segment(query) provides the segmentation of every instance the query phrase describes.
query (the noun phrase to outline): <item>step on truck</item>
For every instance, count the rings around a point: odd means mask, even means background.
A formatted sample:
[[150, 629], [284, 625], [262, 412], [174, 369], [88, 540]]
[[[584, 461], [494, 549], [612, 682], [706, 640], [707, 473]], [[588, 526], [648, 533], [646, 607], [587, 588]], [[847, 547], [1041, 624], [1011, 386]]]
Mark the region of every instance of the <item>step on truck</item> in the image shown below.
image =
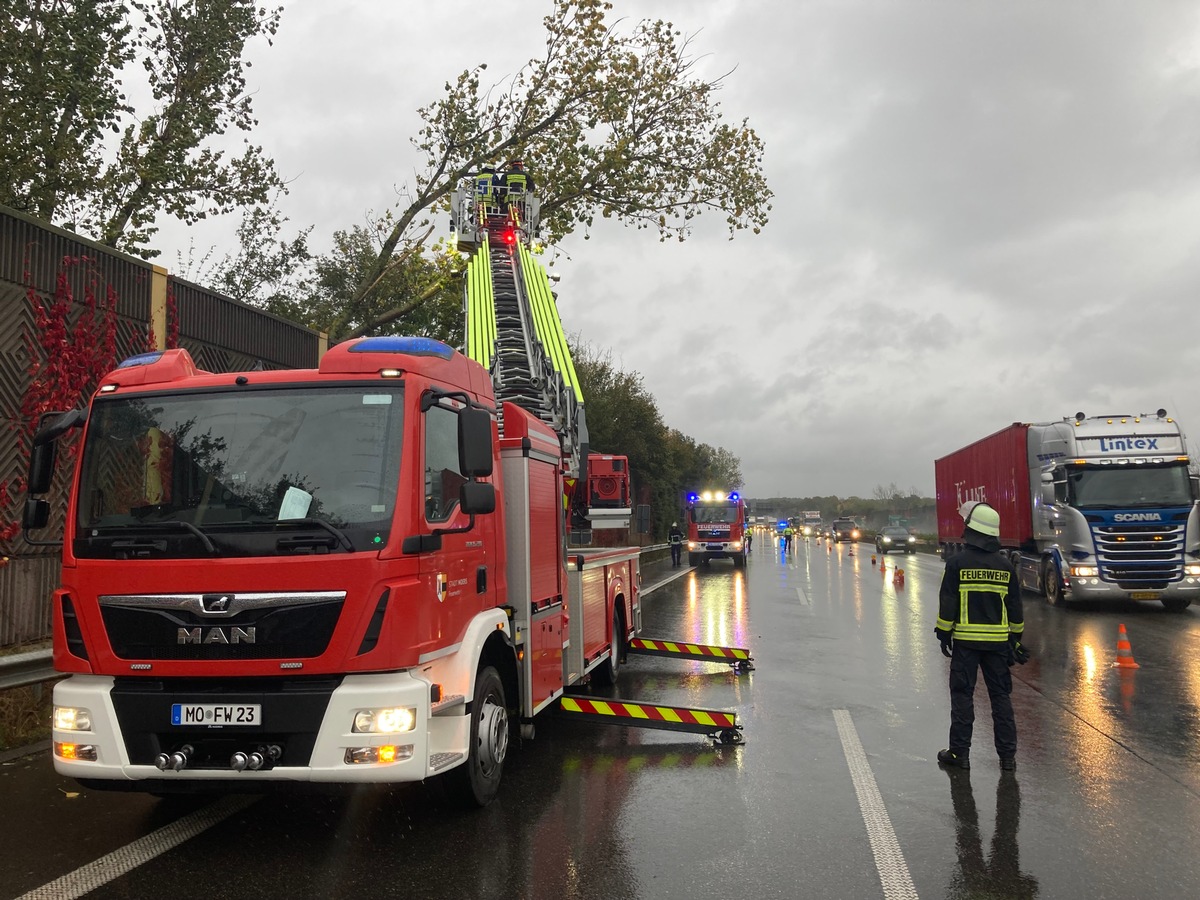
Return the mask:
[[1168, 610], [1183, 611], [1200, 595], [1200, 515], [1197, 510], [1197, 475], [1181, 425], [1160, 408], [1155, 414], [1083, 415], [1045, 423], [1016, 423], [934, 461], [939, 543], [944, 556], [961, 550], [963, 522], [957, 511], [965, 501], [985, 501], [997, 509], [1001, 518], [1000, 544], [1017, 567], [1022, 587], [1043, 594], [1052, 605], [1084, 600], [1160, 601]]
[[[511, 737], [533, 738], [536, 719], [573, 687], [615, 681], [625, 649], [641, 627], [638, 548], [591, 550], [568, 546], [569, 486], [586, 474], [587, 442], [582, 401], [545, 271], [528, 257], [523, 199], [499, 209], [468, 187], [459, 194], [458, 225], [469, 230], [466, 353], [425, 337], [365, 337], [337, 344], [309, 370], [209, 373], [198, 368], [186, 348], [136, 355], [102, 378], [87, 407], [48, 419], [34, 439], [23, 524], [27, 533], [46, 528], [56, 455], [72, 459], [59, 586], [52, 595], [55, 669], [68, 676], [54, 685], [53, 758], [56, 770], [90, 787], [166, 793], [197, 788], [243, 790], [284, 782], [407, 782], [439, 776], [464, 803], [486, 805], [498, 792]], [[70, 455], [56, 452], [66, 438], [77, 438]]]

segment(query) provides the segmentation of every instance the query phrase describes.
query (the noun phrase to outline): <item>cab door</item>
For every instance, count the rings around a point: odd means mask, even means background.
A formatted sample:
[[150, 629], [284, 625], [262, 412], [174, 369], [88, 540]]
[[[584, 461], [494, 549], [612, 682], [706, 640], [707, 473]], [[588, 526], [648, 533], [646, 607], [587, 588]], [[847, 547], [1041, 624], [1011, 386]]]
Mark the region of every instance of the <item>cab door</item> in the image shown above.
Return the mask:
[[431, 406], [422, 413], [422, 466], [424, 491], [422, 511], [426, 533], [447, 529], [440, 537], [441, 548], [422, 555], [421, 571], [422, 581], [435, 597], [435, 603], [417, 606], [429, 620], [425, 624], [426, 637], [439, 649], [460, 639], [468, 622], [479, 610], [493, 605], [490, 601], [494, 587], [484, 538], [485, 531], [478, 519], [474, 528], [467, 529], [471, 517], [461, 510], [459, 489], [469, 479], [461, 472], [457, 402], [443, 398], [439, 404]]

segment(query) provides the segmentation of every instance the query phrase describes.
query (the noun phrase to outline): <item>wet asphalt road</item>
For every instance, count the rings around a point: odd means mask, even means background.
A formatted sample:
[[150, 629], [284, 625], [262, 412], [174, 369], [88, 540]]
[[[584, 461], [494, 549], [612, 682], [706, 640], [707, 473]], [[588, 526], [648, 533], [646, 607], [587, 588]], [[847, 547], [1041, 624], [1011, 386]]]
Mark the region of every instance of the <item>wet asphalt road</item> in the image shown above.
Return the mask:
[[[757, 670], [740, 676], [723, 664], [630, 656], [614, 696], [738, 712], [747, 743], [723, 747], [701, 737], [553, 719], [539, 720], [537, 737], [511, 754], [500, 799], [486, 810], [464, 813], [447, 806], [435, 785], [300, 791], [283, 795], [178, 801], [86, 791], [54, 775], [45, 753], [0, 766], [0, 896], [148, 897], [677, 898], [1136, 898], [1200, 896], [1200, 610], [1173, 616], [1157, 605], [1052, 609], [1038, 597], [1026, 598], [1027, 635], [1035, 659], [1013, 672], [1020, 748], [1016, 776], [1000, 774], [994, 757], [986, 693], [980, 683], [972, 771], [946, 773], [932, 759], [947, 737], [947, 664], [932, 633], [942, 561], [931, 555], [888, 556], [886, 573], [871, 563], [871, 548], [802, 543], [789, 558], [760, 542], [744, 572], [720, 562], [690, 572], [659, 563], [644, 567], [647, 588], [680, 574], [646, 596], [643, 636], [750, 648]], [[1120, 623], [1127, 627], [1137, 670], [1113, 669]], [[897, 565], [906, 571], [903, 587], [893, 583]]]

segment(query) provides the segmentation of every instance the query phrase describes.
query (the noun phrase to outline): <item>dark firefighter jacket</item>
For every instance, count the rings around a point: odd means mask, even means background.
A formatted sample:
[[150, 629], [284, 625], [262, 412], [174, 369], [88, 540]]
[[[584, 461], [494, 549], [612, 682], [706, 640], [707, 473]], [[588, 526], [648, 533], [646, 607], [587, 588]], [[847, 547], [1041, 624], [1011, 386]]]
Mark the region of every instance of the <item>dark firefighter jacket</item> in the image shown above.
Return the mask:
[[965, 549], [947, 560], [939, 595], [939, 611], [936, 630], [952, 632], [955, 642], [984, 649], [1003, 647], [1010, 635], [1020, 635], [1023, 631], [1023, 614], [1019, 583], [1014, 567], [1001, 553], [998, 539], [967, 528], [964, 532]]

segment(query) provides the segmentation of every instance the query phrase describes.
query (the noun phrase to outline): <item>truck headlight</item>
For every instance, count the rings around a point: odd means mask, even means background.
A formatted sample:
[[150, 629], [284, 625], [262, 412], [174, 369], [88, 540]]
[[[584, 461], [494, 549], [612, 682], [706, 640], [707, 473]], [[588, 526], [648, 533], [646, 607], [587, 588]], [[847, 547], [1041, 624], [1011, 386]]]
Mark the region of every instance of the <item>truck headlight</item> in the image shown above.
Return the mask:
[[89, 709], [55, 706], [53, 710], [53, 726], [56, 730], [88, 732], [92, 730]]
[[353, 723], [352, 733], [366, 733], [389, 734], [413, 731], [416, 723], [416, 709], [411, 707], [399, 707], [397, 708], [367, 709], [356, 711]]
[[696, 542], [692, 541], [688, 541], [688, 547], [689, 551], [697, 549], [696, 548]]
[[742, 541], [733, 541], [732, 544], [732, 549], [736, 551], [742, 549]]
[[1070, 568], [1070, 575], [1073, 577], [1096, 577], [1100, 574], [1098, 566], [1086, 565], [1072, 565]]
[[1184, 571], [1186, 576], [1200, 576], [1200, 564], [1195, 563], [1191, 564], [1185, 564]]

